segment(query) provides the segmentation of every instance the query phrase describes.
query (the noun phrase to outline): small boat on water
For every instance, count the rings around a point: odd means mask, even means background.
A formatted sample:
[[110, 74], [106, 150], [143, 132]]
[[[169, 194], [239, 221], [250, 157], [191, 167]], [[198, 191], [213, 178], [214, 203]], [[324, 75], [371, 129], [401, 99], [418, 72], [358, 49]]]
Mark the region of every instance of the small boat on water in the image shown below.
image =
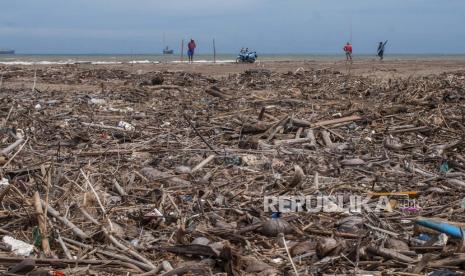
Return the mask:
[[173, 49], [169, 49], [168, 45], [167, 47], [163, 49], [163, 54], [165, 55], [169, 55], [173, 54], [174, 50], [173, 52]]
[[0, 54], [8, 55], [12, 55], [15, 54], [15, 51], [10, 49], [0, 49]]

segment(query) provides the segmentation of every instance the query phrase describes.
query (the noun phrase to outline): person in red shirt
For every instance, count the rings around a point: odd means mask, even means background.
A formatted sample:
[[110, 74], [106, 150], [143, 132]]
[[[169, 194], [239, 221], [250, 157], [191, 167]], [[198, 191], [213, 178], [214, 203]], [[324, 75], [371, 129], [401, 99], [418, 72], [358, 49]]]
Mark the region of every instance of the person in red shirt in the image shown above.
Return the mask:
[[194, 40], [192, 38], [188, 44], [188, 54], [189, 62], [193, 62], [194, 51], [196, 47], [196, 44]]
[[344, 50], [346, 55], [346, 59], [347, 61], [352, 60], [352, 46], [348, 41], [347, 44], [343, 47], [343, 51]]

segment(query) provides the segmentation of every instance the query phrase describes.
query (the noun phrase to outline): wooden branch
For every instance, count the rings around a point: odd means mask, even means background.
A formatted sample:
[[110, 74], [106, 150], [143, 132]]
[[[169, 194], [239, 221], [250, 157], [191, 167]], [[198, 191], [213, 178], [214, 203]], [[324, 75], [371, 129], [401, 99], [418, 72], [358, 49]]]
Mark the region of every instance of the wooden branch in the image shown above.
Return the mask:
[[4, 148], [1, 152], [1, 154], [6, 155], [16, 148], [18, 146], [24, 142], [24, 139], [22, 138], [17, 139], [14, 143], [13, 143], [8, 146], [9, 147]]
[[332, 142], [330, 137], [330, 133], [328, 131], [324, 130], [321, 131], [322, 138], [324, 142], [327, 147], [333, 147], [334, 144]]
[[314, 188], [315, 190], [319, 190], [319, 175], [318, 171], [315, 171], [314, 174], [313, 180]]
[[171, 175], [167, 173], [162, 172], [156, 169], [148, 167], [146, 167], [141, 170], [141, 174], [145, 177], [150, 181], [159, 181], [163, 183], [177, 185], [186, 186], [191, 186], [191, 182], [188, 181], [180, 178], [174, 175]]
[[264, 121], [259, 121], [259, 122], [251, 124], [249, 123], [244, 123], [239, 131], [243, 134], [255, 134], [262, 133], [269, 129], [271, 126], [271, 124], [263, 122]]
[[222, 92], [216, 87], [212, 87], [210, 88], [205, 90], [206, 93], [212, 96], [217, 97], [223, 99], [229, 99], [230, 97]]
[[277, 133], [283, 129], [283, 126], [280, 125], [278, 126], [272, 131], [270, 133], [267, 137], [268, 138], [264, 141], [268, 141], [267, 142], [272, 140]]
[[[119, 267], [125, 263], [117, 261], [111, 260], [86, 260], [64, 259], [60, 259], [38, 258], [31, 258], [37, 266], [49, 266], [59, 268], [64, 268], [69, 266], [80, 265], [92, 265], [98, 266], [105, 265], [113, 265]], [[0, 263], [5, 264], [13, 264], [21, 262], [25, 258], [21, 257], [12, 257], [0, 256]]]
[[452, 256], [440, 260], [436, 260], [428, 262], [427, 266], [429, 267], [436, 268], [450, 266], [456, 266], [461, 264], [465, 262], [465, 254], [454, 254], [456, 255]]
[[137, 259], [148, 265], [152, 269], [156, 268], [155, 267], [151, 262], [143, 256], [138, 253], [132, 249], [131, 249], [127, 247], [121, 243], [111, 234], [108, 231], [105, 227], [102, 227], [103, 232], [108, 239], [109, 240], [118, 248], [122, 250], [131, 255]]
[[295, 138], [297, 139], [298, 137], [299, 139], [303, 131], [303, 127], [299, 127], [297, 131], [296, 132]]
[[116, 179], [113, 179], [113, 185], [115, 189], [118, 193], [119, 194], [122, 196], [127, 196], [127, 193], [125, 191], [120, 185]]
[[87, 176], [81, 168], [80, 171], [82, 175], [91, 189], [102, 211], [104, 216], [106, 216], [106, 211], [100, 199], [100, 198], [96, 192], [94, 188], [92, 183], [90, 181]]
[[385, 248], [370, 246], [366, 248], [368, 249], [367, 250], [373, 254], [387, 258], [396, 260], [401, 262], [408, 263], [413, 263], [417, 262], [417, 260], [402, 254], [394, 250]]
[[305, 132], [305, 138], [309, 138], [309, 142], [308, 147], [314, 149], [315, 149], [317, 144], [316, 145], [316, 140], [313, 129], [307, 129]]
[[282, 239], [285, 249], [286, 252], [289, 260], [291, 264], [296, 275], [299, 276], [299, 274], [294, 262], [293, 261], [293, 260], [290, 253], [289, 249], [287, 245], [286, 239], [285, 238], [283, 234]]
[[275, 146], [276, 145], [280, 146], [287, 145], [291, 145], [305, 143], [310, 141], [310, 138], [297, 138], [293, 139], [281, 140], [276, 140], [273, 142]]
[[465, 188], [465, 182], [454, 178], [450, 179], [447, 179], [447, 183], [452, 186], [455, 187], [459, 187], [463, 189]]
[[220, 153], [215, 150], [205, 139], [198, 131], [196, 127], [195, 127], [187, 116], [187, 115], [183, 113], [183, 116], [184, 118], [188, 123], [192, 129], [193, 129], [196, 134], [212, 151], [219, 155]]
[[304, 120], [300, 119], [292, 118], [292, 125], [298, 127], [309, 127], [313, 124], [311, 122]]
[[[115, 246], [139, 260], [148, 266], [149, 270], [151, 270], [155, 268], [155, 266], [147, 259], [132, 249], [127, 247], [121, 243], [103, 226], [101, 226], [102, 231], [107, 239]], [[84, 216], [93, 223], [97, 222], [91, 215], [86, 212], [82, 213], [88, 214]], [[110, 218], [109, 220], [108, 218], [109, 224], [111, 224]], [[81, 209], [81, 213], [84, 210], [82, 209]]]
[[41, 243], [42, 249], [44, 253], [47, 257], [51, 257], [52, 253], [50, 247], [48, 237], [46, 219], [42, 208], [40, 196], [38, 191], [36, 191], [33, 196], [33, 203], [36, 213], [38, 224], [39, 230], [41, 237]]
[[305, 175], [301, 167], [297, 165], [294, 165], [294, 174], [292, 178], [289, 183], [289, 187], [298, 187], [303, 181], [305, 179]]
[[57, 240], [58, 242], [62, 248], [62, 249], [65, 254], [65, 255], [68, 259], [72, 259], [72, 256], [66, 245], [63, 240], [59, 232], [57, 231], [56, 230]]
[[184, 274], [188, 272], [192, 272], [203, 275], [211, 275], [211, 273], [209, 269], [202, 265], [187, 265], [172, 270], [168, 272], [162, 274], [159, 276], [169, 276], [180, 275]]
[[162, 266], [159, 266], [145, 273], [140, 274], [137, 276], [154, 276], [159, 275], [160, 270], [162, 270]]
[[[134, 265], [140, 268], [145, 271], [149, 271], [153, 269], [152, 267], [142, 262], [135, 260], [132, 259], [124, 255], [118, 254], [114, 252], [105, 250], [100, 250], [100, 249], [96, 251], [99, 253], [108, 256], [108, 257], [120, 260]], [[94, 247], [89, 247], [92, 248]]]
[[[148, 271], [152, 270], [151, 266], [148, 265], [142, 262], [137, 261], [130, 258], [126, 256], [118, 254], [114, 252], [105, 250], [98, 249], [97, 252], [107, 256], [110, 257], [135, 265], [140, 268], [146, 271]], [[63, 236], [63, 240], [68, 243], [77, 246], [88, 249], [93, 249], [94, 247], [90, 245], [84, 244], [80, 242], [64, 237]]]
[[363, 119], [363, 117], [356, 115], [351, 115], [353, 116], [349, 116], [335, 119], [330, 120], [320, 121], [315, 123], [311, 123], [309, 126], [309, 127], [316, 128], [324, 126], [336, 124], [353, 121], [358, 121]]
[[174, 270], [174, 269], [170, 263], [169, 261], [164, 260], [162, 263], [162, 267], [164, 271], [168, 272]]
[[47, 214], [48, 214], [54, 217], [69, 228], [70, 228], [73, 233], [77, 236], [82, 239], [86, 239], [91, 238], [73, 223], [66, 218], [61, 216], [58, 211], [57, 211], [52, 207], [50, 205], [46, 206], [45, 202], [41, 199], [41, 204], [44, 209], [46, 208]]
[[277, 132], [279, 127], [283, 128], [282, 127], [290, 120], [290, 117], [289, 116], [285, 116], [285, 117], [276, 123], [271, 127], [264, 133], [262, 134], [257, 134], [258, 138], [263, 137], [267, 137], [266, 142], [271, 141], [271, 140]]
[[191, 170], [191, 173], [193, 173], [201, 169], [210, 162], [217, 156], [215, 155], [210, 155]]
[[395, 134], [411, 132], [426, 132], [432, 130], [429, 127], [425, 126], [419, 126], [421, 127], [417, 127], [401, 129], [394, 130], [387, 132], [390, 134]]
[[78, 204], [77, 207], [78, 209], [83, 215], [86, 219], [96, 225], [101, 226], [100, 222], [99, 222], [88, 213], [83, 207]]

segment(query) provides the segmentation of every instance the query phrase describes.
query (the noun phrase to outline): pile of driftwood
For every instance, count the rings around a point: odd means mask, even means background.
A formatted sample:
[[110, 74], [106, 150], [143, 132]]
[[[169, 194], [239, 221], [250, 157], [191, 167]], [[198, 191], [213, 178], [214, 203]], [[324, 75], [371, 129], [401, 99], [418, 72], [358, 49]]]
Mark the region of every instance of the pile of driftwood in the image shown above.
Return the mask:
[[[90, 69], [83, 65], [44, 68], [2, 67], [0, 86], [0, 236], [0, 270], [7, 275], [47, 275], [52, 271], [73, 275], [301, 275], [317, 274], [416, 275], [465, 272], [465, 247], [463, 243], [465, 171], [464, 137], [465, 129], [465, 74], [460, 72], [436, 76], [386, 80], [346, 75], [328, 70], [298, 70], [284, 74], [258, 70], [217, 78], [182, 72], [131, 72], [118, 69]], [[374, 207], [387, 195], [386, 210], [375, 212], [343, 208], [332, 201], [326, 202], [333, 208], [317, 211], [285, 212], [279, 208], [273, 212], [264, 208], [266, 201], [273, 198], [324, 197], [339, 195], [346, 204], [351, 196], [367, 197], [366, 206]], [[302, 205], [309, 210], [310, 202]]]

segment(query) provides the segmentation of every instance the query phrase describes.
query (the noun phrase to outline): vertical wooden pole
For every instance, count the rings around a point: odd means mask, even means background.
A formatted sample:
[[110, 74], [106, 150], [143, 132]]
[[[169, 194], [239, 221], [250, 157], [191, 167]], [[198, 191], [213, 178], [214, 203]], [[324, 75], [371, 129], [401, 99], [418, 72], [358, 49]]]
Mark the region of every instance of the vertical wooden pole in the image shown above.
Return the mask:
[[0, 92], [2, 87], [3, 81], [4, 71], [3, 73], [3, 70], [0, 76]]
[[37, 77], [37, 69], [35, 69], [34, 72], [34, 77], [32, 89], [32, 92], [34, 92], [36, 87]]
[[213, 58], [215, 64], [216, 62], [216, 50], [215, 39], [213, 39], [213, 56], [214, 54]]
[[180, 56], [181, 62], [183, 62], [183, 58], [184, 48], [184, 39], [182, 39], [181, 46], [181, 58]]

